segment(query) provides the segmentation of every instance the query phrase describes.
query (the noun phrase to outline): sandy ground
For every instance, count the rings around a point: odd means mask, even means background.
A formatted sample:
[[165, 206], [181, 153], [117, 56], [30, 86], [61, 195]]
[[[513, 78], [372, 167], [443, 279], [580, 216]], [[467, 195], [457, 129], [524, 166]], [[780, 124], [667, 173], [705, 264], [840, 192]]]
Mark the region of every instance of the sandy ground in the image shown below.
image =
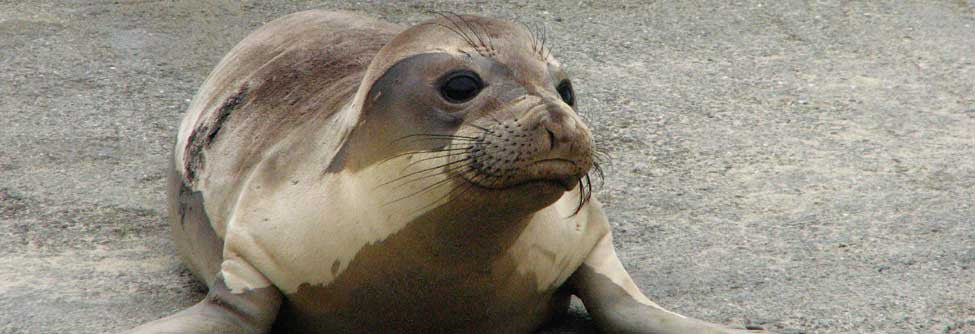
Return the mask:
[[[589, 116], [600, 146], [613, 157], [598, 196], [606, 205], [621, 256], [643, 290], [662, 305], [696, 317], [729, 324], [758, 324], [787, 333], [975, 333], [975, 1], [772, 1], [654, 2], [570, 1], [539, 4], [529, 1], [430, 2], [418, 3], [271, 1], [256, 3], [180, 1], [0, 1], [0, 333], [98, 333], [119, 331], [189, 306], [204, 294], [177, 259], [165, 226], [163, 175], [179, 117], [211, 68], [245, 34], [273, 17], [308, 8], [341, 8], [408, 24], [430, 17], [425, 11], [435, 9], [514, 19], [547, 27], [554, 52], [570, 67], [583, 114]], [[592, 323], [577, 314], [562, 331], [587, 330]]]

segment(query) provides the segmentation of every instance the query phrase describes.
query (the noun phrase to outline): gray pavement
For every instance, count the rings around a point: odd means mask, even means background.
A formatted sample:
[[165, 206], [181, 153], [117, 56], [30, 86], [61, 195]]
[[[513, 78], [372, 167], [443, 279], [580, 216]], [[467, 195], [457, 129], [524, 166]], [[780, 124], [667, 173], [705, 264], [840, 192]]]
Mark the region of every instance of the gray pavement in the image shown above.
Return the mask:
[[[759, 324], [784, 333], [975, 333], [975, 1], [568, 1], [537, 3], [530, 1], [409, 3], [288, 1], [0, 1], [0, 333], [101, 333], [121, 330], [192, 305], [205, 293], [178, 261], [166, 229], [163, 175], [180, 115], [211, 68], [239, 40], [266, 20], [307, 8], [347, 9], [409, 25], [429, 17], [426, 10], [435, 9], [513, 19], [547, 27], [554, 53], [570, 67], [582, 112], [590, 119], [600, 147], [613, 158], [598, 194], [613, 224], [620, 255], [644, 291], [663, 306], [688, 315], [726, 324]], [[586, 330], [592, 324], [578, 313], [559, 331]]]

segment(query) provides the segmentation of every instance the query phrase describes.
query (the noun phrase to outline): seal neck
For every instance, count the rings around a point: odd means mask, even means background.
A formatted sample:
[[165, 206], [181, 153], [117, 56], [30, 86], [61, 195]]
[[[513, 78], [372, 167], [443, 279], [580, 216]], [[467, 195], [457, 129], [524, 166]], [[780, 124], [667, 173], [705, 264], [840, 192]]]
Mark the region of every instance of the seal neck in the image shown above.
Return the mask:
[[455, 263], [467, 263], [473, 265], [489, 264], [504, 256], [532, 220], [535, 212], [507, 212], [496, 210], [477, 212], [473, 210], [452, 210], [445, 208], [441, 210], [434, 210], [420, 217], [415, 222], [418, 229], [416, 237], [422, 238], [432, 258]]

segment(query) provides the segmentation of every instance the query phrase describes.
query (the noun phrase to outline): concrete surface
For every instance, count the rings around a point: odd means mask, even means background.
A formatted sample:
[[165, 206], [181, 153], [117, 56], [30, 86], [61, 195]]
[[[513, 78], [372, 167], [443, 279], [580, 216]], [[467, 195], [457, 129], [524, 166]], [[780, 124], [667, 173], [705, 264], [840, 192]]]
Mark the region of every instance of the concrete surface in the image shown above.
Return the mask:
[[[338, 7], [409, 24], [426, 18], [429, 9], [481, 14], [547, 26], [554, 52], [570, 67], [583, 113], [589, 117], [600, 145], [614, 160], [597, 195], [605, 202], [621, 256], [644, 291], [662, 305], [699, 318], [730, 324], [760, 324], [784, 333], [975, 333], [975, 1], [662, 1], [656, 2], [568, 1], [543, 4], [530, 1], [430, 2], [416, 3], [281, 1], [254, 2], [146, 1], [0, 1], [0, 333], [98, 333], [118, 331], [190, 306], [204, 294], [176, 258], [165, 225], [163, 170], [180, 115], [210, 69], [243, 36], [267, 20], [302, 9]], [[559, 331], [592, 326], [584, 316], [576, 315]]]

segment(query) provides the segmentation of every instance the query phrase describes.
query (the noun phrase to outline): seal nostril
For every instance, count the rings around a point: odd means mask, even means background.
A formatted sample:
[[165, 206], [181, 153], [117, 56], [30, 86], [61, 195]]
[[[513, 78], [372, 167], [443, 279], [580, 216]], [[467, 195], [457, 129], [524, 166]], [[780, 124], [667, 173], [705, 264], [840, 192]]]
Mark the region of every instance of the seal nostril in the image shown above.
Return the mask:
[[554, 148], [556, 144], [556, 140], [555, 135], [550, 129], [546, 128], [547, 133], [548, 133], [550, 145], [550, 150]]

